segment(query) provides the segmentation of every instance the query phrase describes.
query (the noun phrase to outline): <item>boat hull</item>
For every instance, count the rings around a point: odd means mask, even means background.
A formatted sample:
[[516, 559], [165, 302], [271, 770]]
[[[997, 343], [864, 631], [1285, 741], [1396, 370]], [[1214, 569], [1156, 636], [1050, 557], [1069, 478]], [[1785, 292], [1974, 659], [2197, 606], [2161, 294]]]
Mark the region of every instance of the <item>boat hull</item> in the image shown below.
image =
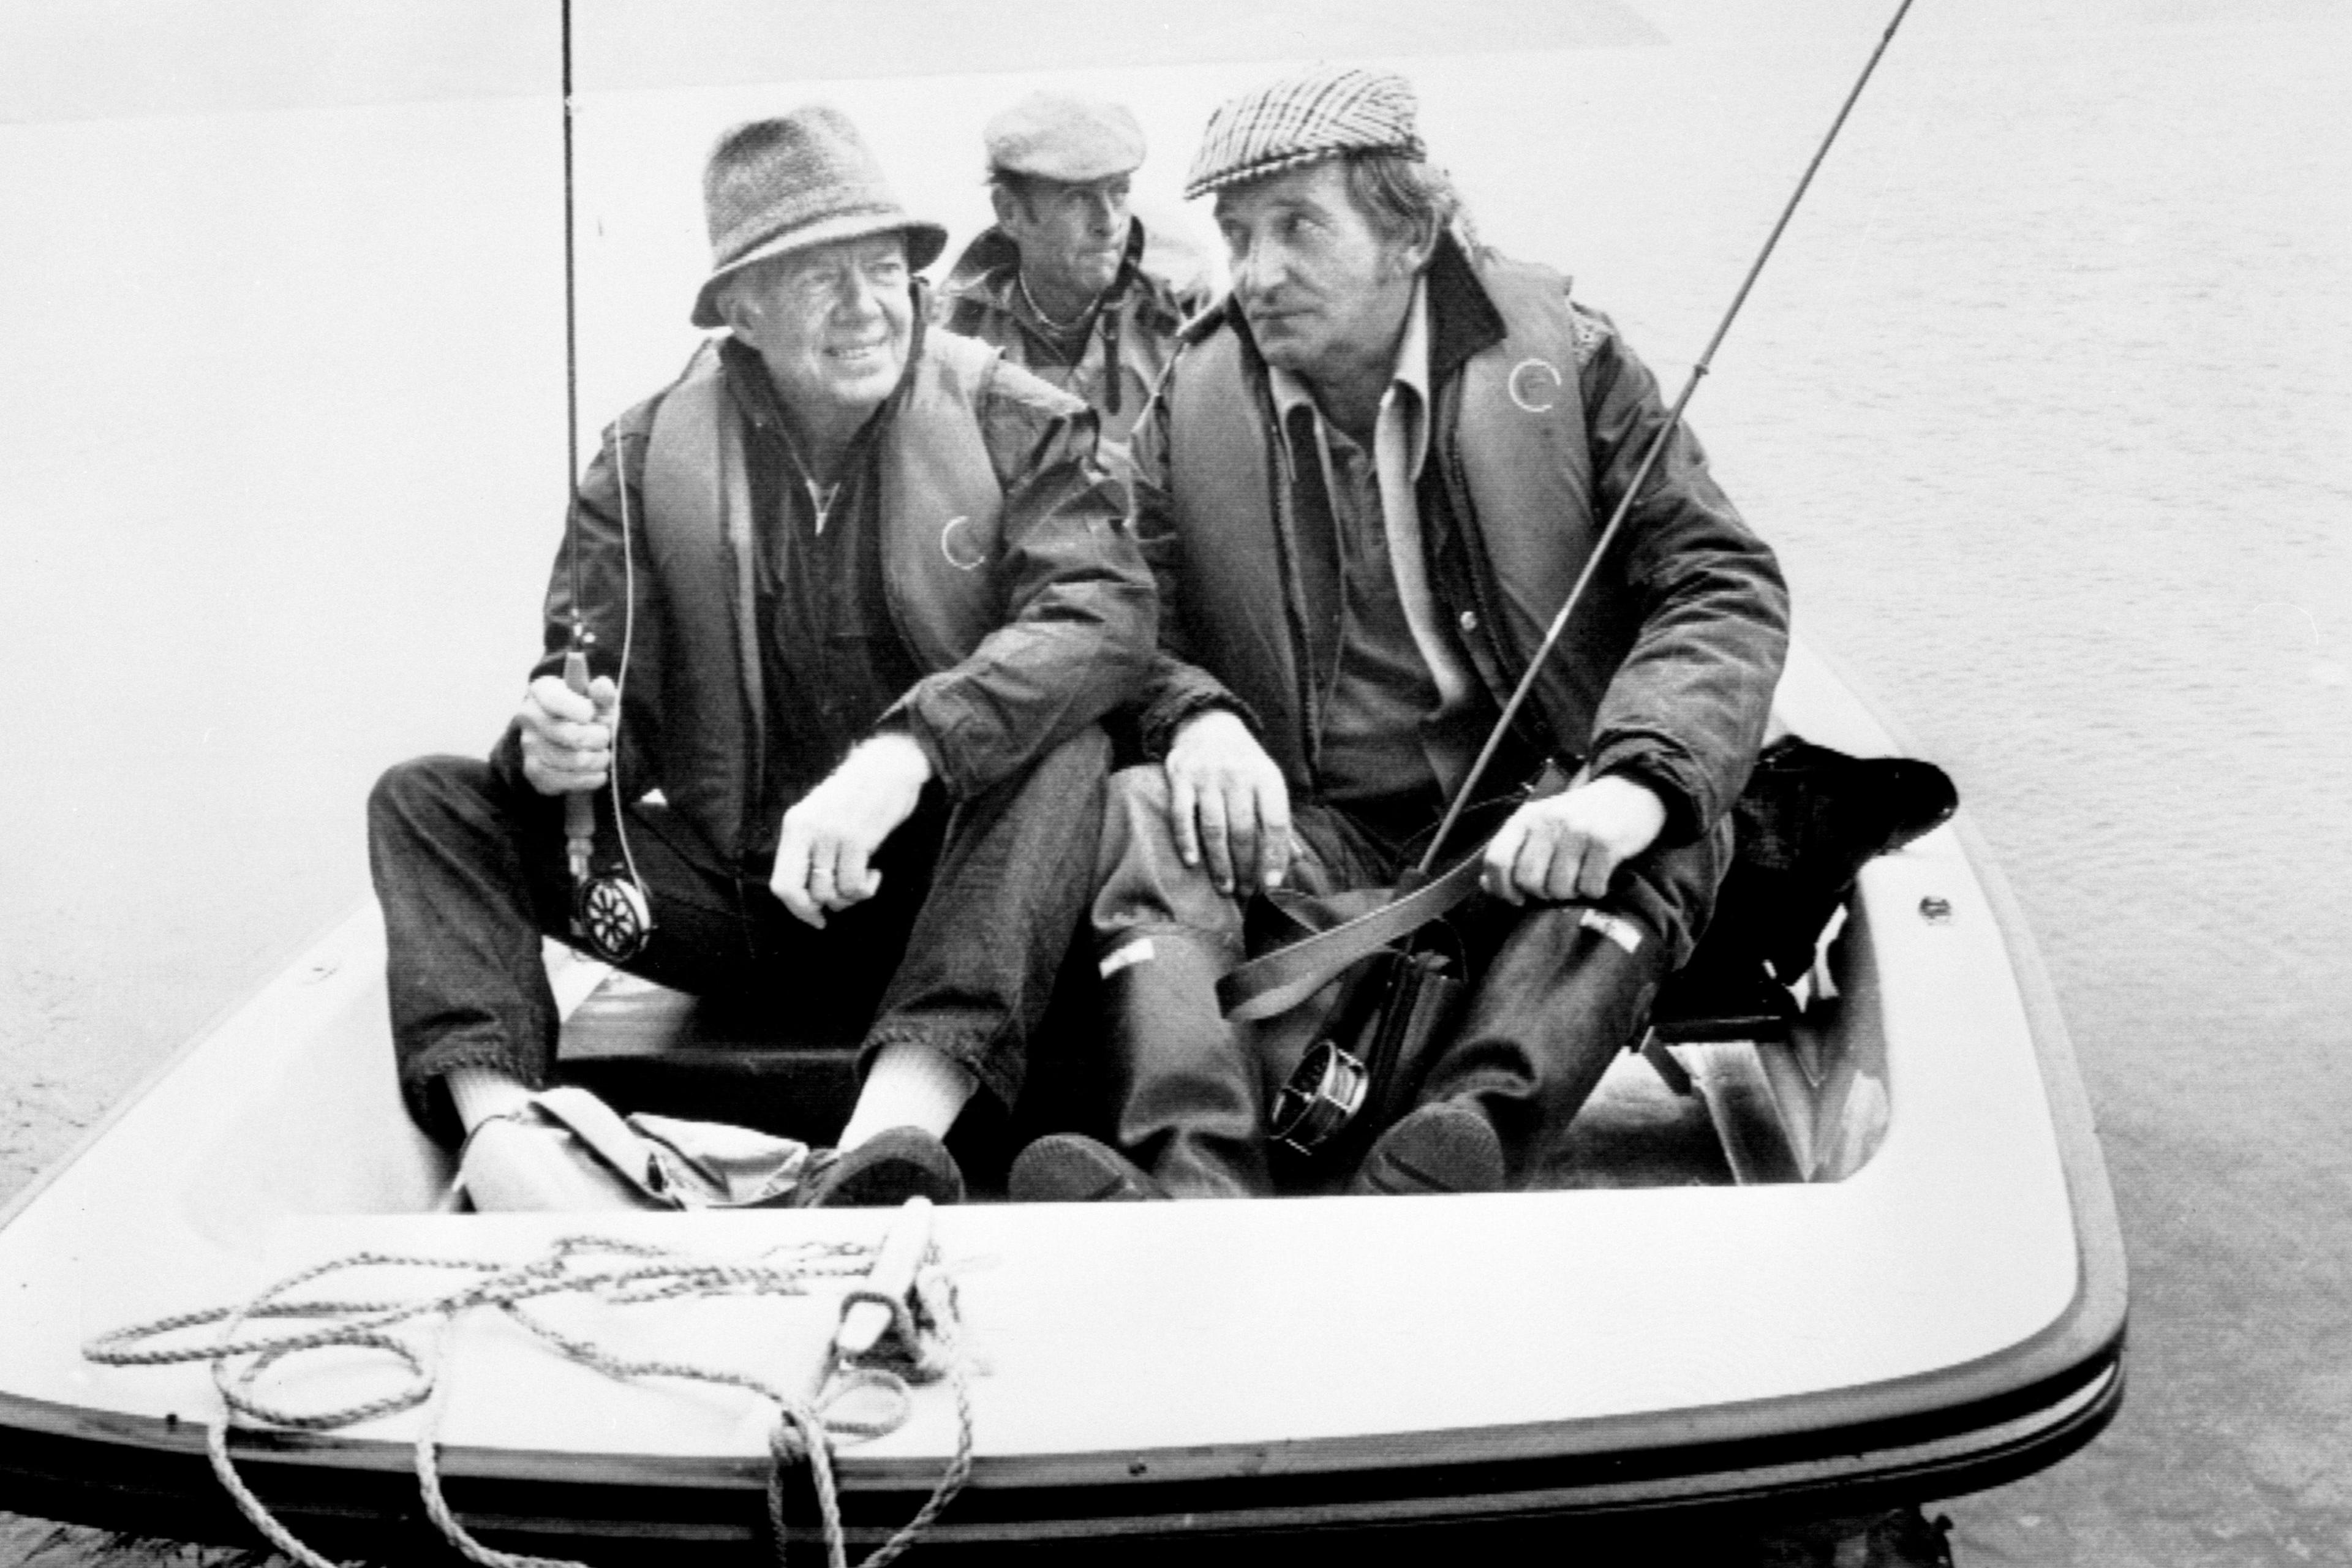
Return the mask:
[[[2115, 1211], [2063, 1024], [2017, 910], [1963, 818], [1864, 870], [1823, 1050], [1857, 1062], [1886, 1110], [1849, 1161], [1812, 1180], [1407, 1199], [1281, 1199], [1243, 1205], [976, 1205], [940, 1213], [939, 1237], [980, 1359], [972, 1481], [929, 1536], [970, 1556], [1070, 1545], [1280, 1542], [1298, 1531], [1601, 1532], [1865, 1508], [1952, 1495], [2030, 1474], [2091, 1439], [2120, 1403], [2127, 1286]], [[0, 1507], [166, 1536], [249, 1538], [205, 1463], [203, 1431], [219, 1409], [203, 1368], [92, 1368], [79, 1353], [89, 1338], [131, 1321], [241, 1299], [296, 1269], [352, 1251], [525, 1258], [582, 1225], [557, 1217], [435, 1214], [448, 1166], [400, 1115], [383, 1021], [381, 931], [365, 910], [184, 1053], [0, 1222], [0, 1280], [15, 1327], [0, 1354]], [[769, 1470], [762, 1409], [604, 1380], [470, 1322], [454, 1339], [441, 1468], [460, 1518], [495, 1544], [576, 1554], [760, 1548]], [[306, 1539], [383, 1557], [421, 1523], [410, 1415], [321, 1436], [238, 1430], [230, 1447], [256, 1492]], [[950, 1402], [926, 1390], [900, 1431], [841, 1453], [845, 1521], [877, 1540], [915, 1511], [956, 1447]], [[596, 1231], [723, 1258], [810, 1237], [872, 1240], [883, 1215], [777, 1213], [614, 1216]], [[1844, 684], [1801, 650], [1781, 691], [1781, 718], [1810, 737], [1863, 754], [1894, 749]], [[678, 1331], [752, 1367], [805, 1355], [831, 1321], [804, 1301], [738, 1329]]]

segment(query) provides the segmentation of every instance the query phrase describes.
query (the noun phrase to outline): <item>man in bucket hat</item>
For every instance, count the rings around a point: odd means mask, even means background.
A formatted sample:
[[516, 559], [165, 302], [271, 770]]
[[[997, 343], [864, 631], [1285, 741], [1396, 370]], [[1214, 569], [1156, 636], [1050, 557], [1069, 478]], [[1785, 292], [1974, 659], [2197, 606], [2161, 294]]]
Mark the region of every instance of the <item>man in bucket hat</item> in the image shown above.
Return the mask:
[[1129, 177], [1146, 158], [1145, 138], [1132, 114], [1120, 104], [1081, 95], [1041, 90], [989, 121], [983, 135], [995, 225], [980, 234], [959, 258], [939, 296], [937, 320], [950, 330], [997, 344], [1009, 358], [1087, 401], [1100, 416], [1105, 447], [1118, 455], [1173, 349], [1177, 329], [1206, 300], [1198, 282], [1176, 280], [1186, 269], [1162, 236], [1150, 235], [1129, 210]]
[[[1193, 325], [1134, 437], [1135, 527], [1160, 581], [1163, 652], [1139, 706], [1145, 747], [1160, 761], [1114, 776], [1093, 925], [1108, 994], [1116, 1147], [1062, 1134], [1032, 1146], [1013, 1167], [1016, 1196], [1232, 1195], [1269, 1190], [1265, 1082], [1250, 1037], [1220, 1016], [1214, 982], [1242, 956], [1244, 899], [1261, 887], [1328, 893], [1393, 883], [1433, 829], [1667, 413], [1655, 382], [1606, 319], [1572, 300], [1564, 277], [1476, 247], [1449, 182], [1426, 162], [1410, 84], [1394, 74], [1321, 68], [1225, 102], [1208, 121], [1186, 195], [1211, 195], [1234, 270], [1232, 296]], [[1512, 731], [1481, 792], [1507, 795], [1549, 763], [1574, 776], [1567, 789], [1517, 805], [1484, 851], [1486, 900], [1461, 920], [1471, 986], [1462, 1020], [1436, 1050], [1413, 1107], [1373, 1143], [1351, 1178], [1359, 1193], [1488, 1190], [1533, 1181], [1614, 1052], [1634, 1037], [1658, 981], [1688, 956], [1730, 856], [1729, 808], [1752, 766], [1784, 654], [1787, 601], [1776, 563], [1715, 485], [1694, 437], [1676, 433]]]
[[[437, 1139], [469, 1133], [463, 1176], [480, 1206], [593, 1205], [617, 1191], [603, 1172], [522, 1110], [549, 1071], [558, 1025], [541, 955], [541, 933], [570, 937], [562, 796], [595, 792], [605, 861], [622, 863], [650, 905], [651, 936], [625, 967], [670, 987], [730, 998], [795, 1024], [839, 1018], [862, 1030], [860, 1097], [834, 1152], [815, 1159], [798, 1201], [837, 1204], [958, 1197], [962, 1178], [940, 1141], [972, 1095], [1008, 1106], [1022, 1086], [1024, 1049], [1083, 912], [1108, 748], [1096, 721], [1134, 688], [1153, 642], [1153, 595], [1083, 405], [971, 341], [927, 331], [919, 269], [940, 254], [944, 231], [903, 211], [850, 121], [814, 106], [729, 130], [709, 154], [704, 190], [713, 259], [691, 319], [717, 329], [674, 384], [619, 417], [582, 481], [545, 604], [545, 648], [516, 720], [488, 762], [429, 757], [388, 772], [371, 801], [372, 857], [390, 942], [389, 974], [399, 1079], [411, 1115]], [[583, 694], [559, 676], [578, 622], [594, 678]]]

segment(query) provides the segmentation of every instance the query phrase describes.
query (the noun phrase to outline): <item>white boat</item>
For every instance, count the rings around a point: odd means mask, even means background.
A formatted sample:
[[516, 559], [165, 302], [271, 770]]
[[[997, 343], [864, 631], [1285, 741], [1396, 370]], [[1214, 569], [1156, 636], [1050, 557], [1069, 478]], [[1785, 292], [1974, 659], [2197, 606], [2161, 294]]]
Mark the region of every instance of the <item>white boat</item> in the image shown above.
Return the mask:
[[[1787, 1039], [1668, 1045], [1699, 1092], [1678, 1099], [1643, 1058], [1624, 1057], [1589, 1113], [1624, 1162], [1578, 1188], [1480, 1196], [1034, 1206], [976, 1203], [936, 1214], [939, 1257], [958, 1285], [973, 1377], [971, 1480], [925, 1533], [933, 1552], [1266, 1541], [1269, 1532], [1478, 1524], [1559, 1531], [1598, 1521], [1779, 1507], [1843, 1510], [1947, 1497], [2024, 1475], [2077, 1448], [2111, 1419], [2122, 1394], [2126, 1280], [2116, 1217], [2065, 1031], [2020, 916], [1962, 816], [1864, 868], [1826, 966], [1837, 995], [1815, 1001]], [[0, 1219], [0, 1507], [160, 1535], [251, 1539], [206, 1463], [205, 1432], [223, 1413], [205, 1364], [97, 1365], [85, 1346], [123, 1325], [245, 1300], [286, 1275], [357, 1252], [515, 1260], [583, 1230], [714, 1259], [751, 1259], [781, 1244], [877, 1239], [888, 1213], [775, 1210], [581, 1217], [448, 1213], [449, 1159], [412, 1128], [394, 1093], [378, 921], [371, 905], [186, 1047]], [[411, 1409], [322, 1434], [236, 1428], [227, 1447], [261, 1502], [307, 1541], [405, 1561], [422, 1517], [413, 1447], [421, 1421], [438, 1419], [439, 1468], [459, 1521], [497, 1546], [567, 1552], [756, 1549], [765, 1537], [772, 1406], [743, 1390], [600, 1376], [481, 1311], [454, 1329], [438, 1414]], [[793, 1385], [818, 1367], [840, 1314], [824, 1292], [583, 1310], [563, 1322], [638, 1355], [686, 1357]], [[851, 1542], [879, 1540], [914, 1513], [958, 1447], [956, 1401], [929, 1384], [895, 1431], [838, 1452]], [[1781, 688], [1777, 718], [1799, 734], [1862, 756], [1895, 750], [1846, 685], [1801, 646]], [[382, 1393], [385, 1375], [330, 1356], [266, 1373], [275, 1396], [311, 1408]], [[577, 1009], [604, 972], [558, 960], [558, 994]]]

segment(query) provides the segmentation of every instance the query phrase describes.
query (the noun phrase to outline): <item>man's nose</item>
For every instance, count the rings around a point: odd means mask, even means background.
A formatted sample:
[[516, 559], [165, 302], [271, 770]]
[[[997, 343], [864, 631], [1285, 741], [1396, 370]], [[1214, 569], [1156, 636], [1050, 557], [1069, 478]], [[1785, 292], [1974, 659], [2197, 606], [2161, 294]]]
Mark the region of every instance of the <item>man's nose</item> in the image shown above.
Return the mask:
[[850, 313], [862, 316], [877, 307], [877, 292], [861, 271], [853, 268], [846, 270], [838, 281], [835, 292], [836, 308]]
[[1090, 228], [1099, 234], [1114, 229], [1120, 216], [1120, 203], [1118, 197], [1108, 193], [1096, 193], [1088, 199], [1086, 215]]
[[1274, 246], [1254, 241], [1244, 247], [1233, 249], [1230, 257], [1234, 286], [1236, 292], [1247, 296], [1267, 292], [1275, 284], [1280, 276], [1280, 262]]

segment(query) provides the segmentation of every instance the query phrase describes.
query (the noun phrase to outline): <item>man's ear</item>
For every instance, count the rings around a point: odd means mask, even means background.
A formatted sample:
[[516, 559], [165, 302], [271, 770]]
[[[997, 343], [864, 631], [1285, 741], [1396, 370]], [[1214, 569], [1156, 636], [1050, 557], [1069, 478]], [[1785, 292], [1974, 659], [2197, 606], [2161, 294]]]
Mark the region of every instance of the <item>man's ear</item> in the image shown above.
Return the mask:
[[1003, 183], [992, 183], [989, 187], [992, 208], [998, 226], [1010, 232], [1015, 224], [1024, 220], [1027, 215], [1016, 195]]
[[745, 337], [747, 322], [757, 319], [758, 306], [745, 298], [741, 291], [731, 287], [722, 289], [715, 303], [718, 312], [726, 327], [738, 337]]

